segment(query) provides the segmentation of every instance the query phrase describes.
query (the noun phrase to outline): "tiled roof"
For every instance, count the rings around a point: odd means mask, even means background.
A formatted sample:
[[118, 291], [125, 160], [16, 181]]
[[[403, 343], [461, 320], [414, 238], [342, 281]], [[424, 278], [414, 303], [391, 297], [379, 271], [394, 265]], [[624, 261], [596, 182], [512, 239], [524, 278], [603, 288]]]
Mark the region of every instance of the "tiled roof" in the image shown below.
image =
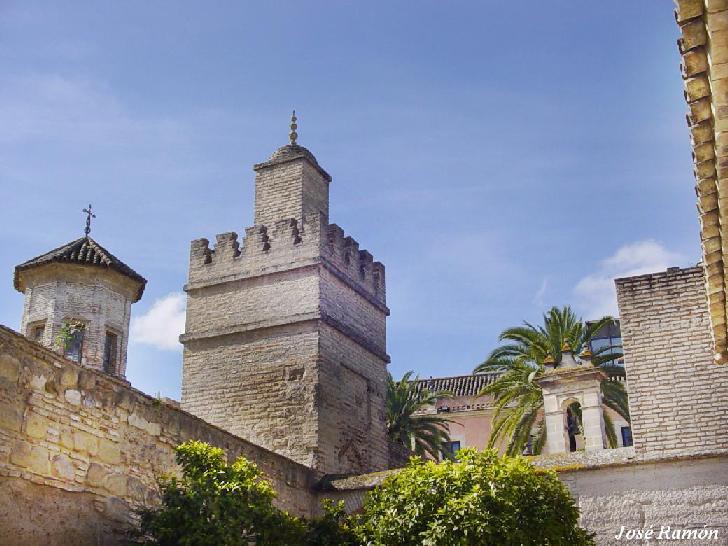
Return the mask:
[[136, 299], [141, 298], [146, 282], [144, 278], [92, 239], [88, 237], [82, 237], [21, 264], [15, 267], [14, 283], [15, 289], [20, 290], [19, 275], [22, 271], [50, 263], [69, 263], [94, 266], [113, 270], [126, 276], [140, 284]]
[[702, 250], [714, 347], [717, 363], [728, 363], [728, 310], [726, 306], [728, 263], [724, 253], [728, 240], [728, 208], [726, 204], [726, 192], [728, 188], [728, 110], [726, 99], [728, 95], [728, 48], [726, 44], [726, 31], [728, 27], [728, 6], [725, 1], [711, 0], [702, 1], [688, 0], [676, 0], [676, 17], [681, 33], [678, 44], [682, 60], [681, 66], [684, 83], [684, 95], [689, 107], [687, 119], [690, 128], [695, 178], [701, 229]]
[[498, 374], [474, 374], [461, 376], [421, 379], [416, 382], [418, 392], [422, 390], [427, 390], [431, 392], [442, 391], [448, 391], [454, 396], [458, 397], [465, 396], [475, 396], [486, 386], [494, 381], [498, 376]]

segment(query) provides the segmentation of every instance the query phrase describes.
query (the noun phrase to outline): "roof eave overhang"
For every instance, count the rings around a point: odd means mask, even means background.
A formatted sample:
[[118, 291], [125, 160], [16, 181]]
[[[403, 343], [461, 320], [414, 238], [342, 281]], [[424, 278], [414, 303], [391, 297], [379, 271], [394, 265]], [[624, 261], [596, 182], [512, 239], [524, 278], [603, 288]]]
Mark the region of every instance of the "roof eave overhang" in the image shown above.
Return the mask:
[[19, 292], [24, 293], [26, 288], [23, 282], [22, 277], [23, 273], [30, 270], [56, 264], [59, 265], [64, 265], [72, 267], [87, 267], [96, 268], [112, 272], [125, 278], [134, 283], [135, 287], [134, 295], [132, 299], [132, 304], [140, 300], [143, 295], [147, 280], [140, 277], [131, 276], [124, 272], [108, 266], [96, 264], [83, 264], [71, 263], [60, 260], [49, 260], [49, 261], [37, 264], [20, 265], [15, 267], [13, 284], [15, 289]]
[[681, 32], [678, 44], [682, 60], [681, 64], [686, 99], [689, 109], [687, 120], [690, 130], [701, 232], [701, 241], [710, 319], [716, 362], [728, 364], [728, 312], [726, 304], [728, 266], [725, 262], [728, 248], [728, 6], [724, 0], [676, 0], [675, 16]]

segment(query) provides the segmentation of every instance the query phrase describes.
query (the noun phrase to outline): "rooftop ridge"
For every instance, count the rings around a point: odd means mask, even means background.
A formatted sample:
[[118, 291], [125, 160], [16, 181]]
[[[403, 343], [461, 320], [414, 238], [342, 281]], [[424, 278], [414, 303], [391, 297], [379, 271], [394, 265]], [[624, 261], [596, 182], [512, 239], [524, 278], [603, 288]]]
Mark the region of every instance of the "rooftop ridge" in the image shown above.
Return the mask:
[[486, 386], [494, 381], [500, 374], [496, 373], [476, 373], [476, 374], [420, 379], [414, 380], [416, 392], [429, 391], [448, 391], [454, 396], [477, 396], [480, 391]]

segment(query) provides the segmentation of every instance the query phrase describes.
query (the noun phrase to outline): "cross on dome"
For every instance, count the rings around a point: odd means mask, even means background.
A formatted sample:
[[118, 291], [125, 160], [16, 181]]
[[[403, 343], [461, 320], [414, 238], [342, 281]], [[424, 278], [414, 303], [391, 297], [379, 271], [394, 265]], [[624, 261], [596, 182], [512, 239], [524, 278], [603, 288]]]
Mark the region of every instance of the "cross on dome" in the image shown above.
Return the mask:
[[89, 206], [81, 211], [87, 215], [86, 220], [86, 225], [84, 231], [87, 238], [90, 234], [91, 228], [91, 219], [97, 217], [92, 211], [92, 206], [91, 204], [87, 205]]

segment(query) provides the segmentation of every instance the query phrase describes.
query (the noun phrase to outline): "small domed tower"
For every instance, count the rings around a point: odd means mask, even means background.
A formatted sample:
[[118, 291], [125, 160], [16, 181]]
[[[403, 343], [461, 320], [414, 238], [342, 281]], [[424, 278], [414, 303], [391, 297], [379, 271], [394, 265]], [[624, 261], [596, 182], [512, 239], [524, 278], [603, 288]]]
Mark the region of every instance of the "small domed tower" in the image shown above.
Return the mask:
[[25, 297], [21, 331], [27, 337], [59, 352], [63, 352], [65, 356], [86, 366], [123, 378], [125, 374], [131, 304], [140, 299], [146, 283], [145, 279], [87, 235], [17, 266], [14, 275], [14, 287]]

